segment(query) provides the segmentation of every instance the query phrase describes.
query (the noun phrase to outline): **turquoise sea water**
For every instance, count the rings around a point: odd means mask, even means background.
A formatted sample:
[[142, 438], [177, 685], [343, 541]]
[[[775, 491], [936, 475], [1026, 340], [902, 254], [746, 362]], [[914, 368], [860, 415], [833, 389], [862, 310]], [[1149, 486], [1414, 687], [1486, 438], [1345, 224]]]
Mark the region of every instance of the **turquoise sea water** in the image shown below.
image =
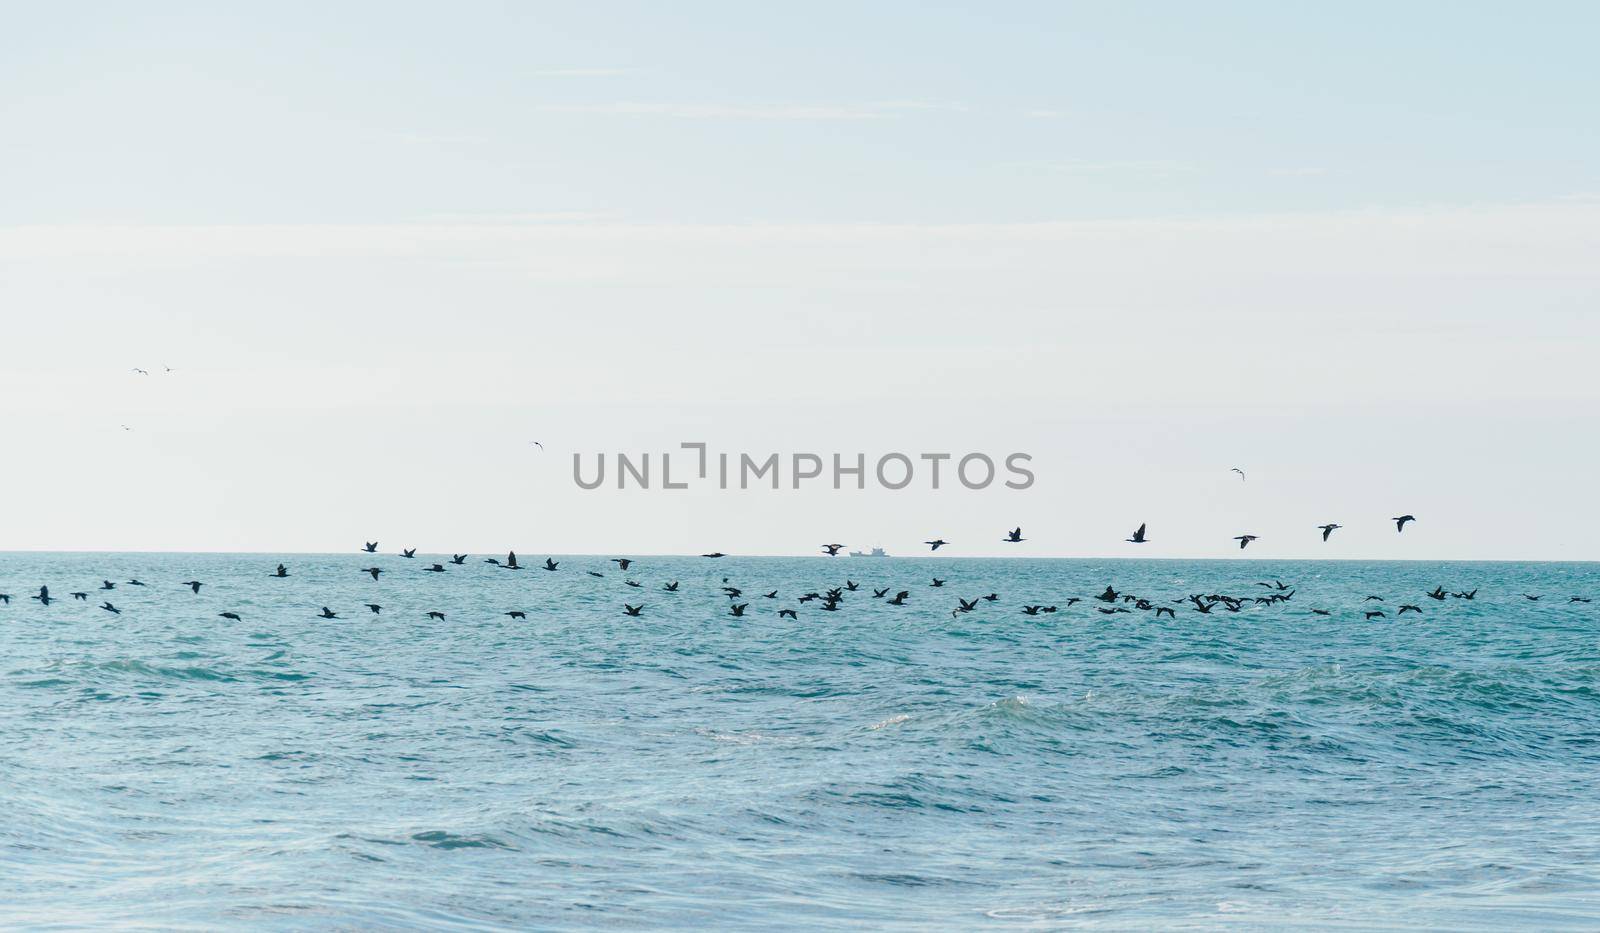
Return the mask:
[[[559, 570], [504, 571], [474, 558], [437, 575], [395, 555], [94, 555], [0, 554], [0, 657], [0, 920], [6, 925], [349, 928], [970, 927], [1592, 927], [1600, 922], [1600, 565], [996, 560], [643, 558], [625, 573], [601, 557], [559, 557]], [[1205, 615], [1171, 601], [1192, 593], [1264, 596], [1292, 586], [1292, 600]], [[1109, 585], [1177, 611], [1102, 614], [1093, 596]], [[832, 613], [798, 595], [859, 582]], [[721, 577], [743, 590], [746, 618], [730, 617]], [[995, 592], [1000, 598], [953, 617], [957, 601]], [[872, 597], [880, 587], [911, 592], [901, 608]], [[1024, 603], [1058, 605], [1056, 614], [1023, 615]], [[1476, 598], [1428, 598], [1436, 585]], [[373, 564], [390, 571], [377, 583], [358, 570]], [[59, 602], [29, 600], [43, 584]]]

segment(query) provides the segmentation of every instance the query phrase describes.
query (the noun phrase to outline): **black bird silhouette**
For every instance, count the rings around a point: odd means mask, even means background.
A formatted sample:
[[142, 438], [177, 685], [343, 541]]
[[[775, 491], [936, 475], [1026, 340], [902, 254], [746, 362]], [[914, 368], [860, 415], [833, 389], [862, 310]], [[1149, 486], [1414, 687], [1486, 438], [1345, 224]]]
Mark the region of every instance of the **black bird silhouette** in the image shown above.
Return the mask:
[[703, 557], [708, 558], [719, 558], [727, 556], [721, 552], [711, 552], [700, 555]]
[[435, 563], [424, 569], [424, 572], [430, 572], [441, 573], [446, 572], [446, 568], [441, 564]]
[[1468, 600], [1474, 600], [1478, 588], [1474, 588], [1473, 590], [1465, 592], [1452, 593], [1452, 597]]
[[184, 583], [183, 585], [190, 587], [194, 594], [198, 594], [203, 584], [199, 581], [190, 580]]
[[724, 586], [722, 591], [731, 599], [736, 598], [742, 594], [742, 590], [740, 588]]
[[975, 598], [970, 601], [958, 597], [959, 612], [969, 612], [976, 608], [979, 599]]
[[502, 565], [503, 569], [514, 570], [512, 571], [523, 569], [519, 564], [516, 555], [514, 551], [509, 551], [505, 563]]
[[115, 589], [116, 585], [114, 582], [107, 580], [103, 580], [100, 590], [111, 590]]
[[285, 578], [289, 576], [288, 570], [284, 564], [280, 563], [277, 567], [275, 572], [270, 575], [279, 578]]
[[1380, 610], [1376, 610], [1374, 611], [1368, 611], [1364, 613], [1366, 620], [1371, 620], [1375, 618], [1386, 618], [1385, 613]]
[[603, 578], [604, 574], [594, 571], [587, 571], [588, 575], [599, 578]]
[[625, 603], [624, 608], [626, 615], [634, 617], [639, 617], [645, 605], [632, 606]]
[[679, 588], [679, 584], [678, 581], [672, 581], [664, 586], [664, 589], [669, 592], [677, 592]]
[[1236, 536], [1232, 539], [1240, 542], [1239, 549], [1244, 549], [1251, 542], [1258, 539], [1258, 536], [1246, 534], [1247, 535]]
[[524, 620], [526, 619], [526, 613], [522, 611], [517, 611], [509, 611], [505, 613], [508, 617], [515, 620], [519, 619]]
[[368, 553], [376, 553], [378, 546], [378, 542], [366, 542], [363, 547], [363, 550]]
[[1108, 602], [1113, 602], [1117, 600], [1119, 595], [1109, 584], [1105, 591], [1094, 598], [1101, 601]]
[[485, 558], [483, 562], [496, 566], [502, 566], [499, 560], [495, 558]]
[[1542, 599], [1542, 595], [1523, 594], [1525, 598], [1530, 601], [1537, 601]]
[[1330, 523], [1318, 526], [1322, 532], [1322, 539], [1324, 542], [1328, 541], [1330, 536], [1333, 531], [1344, 526], [1335, 523]]
[[934, 539], [936, 540], [925, 541], [924, 543], [930, 546], [931, 551], [937, 551], [942, 546], [943, 546], [949, 543], [942, 539]]
[[1140, 544], [1147, 543], [1146, 534], [1146, 529], [1147, 523], [1142, 523], [1130, 538], [1126, 539], [1126, 542]]
[[1169, 607], [1155, 607], [1155, 617], [1158, 618], [1164, 613], [1170, 618], [1175, 619], [1175, 611]]
[[9, 604], [11, 600], [11, 594], [0, 593], [0, 603]]
[[1582, 603], [1586, 604], [1591, 602], [1591, 598], [1578, 596], [1573, 596], [1569, 599], [1569, 603]]
[[366, 606], [372, 614], [381, 614], [382, 607], [378, 604], [365, 604]]
[[409, 549], [403, 549], [400, 554], [403, 558], [414, 559], [416, 548], [411, 548]]
[[748, 604], [744, 603], [739, 603], [730, 605], [731, 616], [742, 617]]
[[219, 617], [233, 621], [243, 621], [238, 613], [231, 612], [225, 612], [219, 613]]
[[339, 618], [337, 614], [327, 607], [325, 605], [321, 610], [320, 617], [326, 619], [335, 619]]
[[642, 587], [642, 584], [636, 581], [632, 580], [625, 581], [625, 585], [637, 588]]
[[146, 586], [146, 584], [136, 579], [130, 579], [127, 583], [127, 585], [139, 586], [141, 587]]
[[458, 566], [463, 565], [468, 556], [465, 554], [452, 554], [451, 562]]
[[446, 617], [444, 613], [437, 611], [430, 611], [426, 613], [426, 617], [430, 620], [444, 621]]
[[1323, 609], [1314, 608], [1310, 610], [1313, 614], [1321, 616], [1327, 616], [1331, 615], [1330, 611]]
[[1434, 590], [1426, 593], [1426, 595], [1434, 599], [1439, 600], [1445, 599], [1447, 594], [1441, 584]]
[[899, 606], [904, 605], [906, 600], [910, 595], [909, 591], [899, 591], [893, 598], [887, 601], [887, 604]]
[[774, 599], [778, 598], [778, 591], [774, 590], [766, 594], [764, 594], [764, 598]]
[[993, 602], [998, 600], [999, 598], [998, 594], [994, 593], [991, 593], [981, 597], [983, 600]]
[[[88, 596], [88, 592], [73, 592], [70, 594], [75, 600], [82, 601], [87, 601]], [[7, 597], [7, 602], [10, 602]]]
[[1376, 595], [1369, 595], [1365, 597], [1364, 601], [1385, 601], [1384, 597]]
[[874, 589], [873, 594], [874, 598], [883, 598], [888, 592], [888, 587], [881, 589]]
[[100, 606], [103, 610], [120, 615], [122, 610], [116, 607], [108, 601]]
[[1038, 615], [1042, 608], [1042, 606], [1036, 605], [1026, 605], [1022, 607], [1023, 614], [1034, 616]]
[[363, 568], [362, 571], [371, 575], [372, 579], [375, 581], [379, 580], [379, 575], [385, 571], [379, 567], [372, 567], [368, 568]]
[[1241, 469], [1236, 467], [1230, 470], [1237, 473], [1241, 476], [1241, 481], [1245, 481], [1246, 477], [1244, 471]]
[[40, 602], [42, 606], [48, 606], [52, 600], [49, 594], [48, 586], [41, 586], [38, 594], [30, 598]]
[[821, 546], [823, 551], [827, 553], [828, 557], [837, 556], [838, 551], [845, 546], [841, 544], [825, 544]]
[[1396, 522], [1397, 532], [1403, 532], [1405, 526], [1407, 522], [1415, 521], [1415, 516], [1408, 514], [1392, 518], [1392, 520]]
[[777, 615], [781, 618], [787, 618], [797, 620], [797, 611], [792, 609], [780, 609]]
[[1019, 525], [1013, 530], [1007, 533], [1006, 538], [1002, 540], [1006, 543], [1019, 543], [1025, 540], [1022, 536], [1022, 531]]
[[554, 559], [547, 558], [543, 568], [548, 571], [556, 571], [560, 563], [553, 560]]
[[1397, 615], [1402, 615], [1409, 611], [1418, 613], [1418, 614], [1422, 613], [1420, 607], [1409, 604], [1402, 604], [1399, 608]]
[[935, 587], [943, 587], [946, 581], [943, 579], [933, 578], [930, 586]]
[[613, 559], [610, 561], [618, 564], [620, 570], [625, 571], [627, 570], [633, 561], [630, 559], [622, 558], [624, 559]]

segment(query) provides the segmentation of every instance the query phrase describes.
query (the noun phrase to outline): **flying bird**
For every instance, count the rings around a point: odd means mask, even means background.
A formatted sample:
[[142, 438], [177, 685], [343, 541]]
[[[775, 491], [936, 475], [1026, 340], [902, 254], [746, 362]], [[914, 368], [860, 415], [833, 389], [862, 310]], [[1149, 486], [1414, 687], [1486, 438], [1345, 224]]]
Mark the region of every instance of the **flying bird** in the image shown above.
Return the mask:
[[794, 620], [798, 620], [797, 611], [793, 609], [780, 609], [777, 615], [781, 618], [788, 618]]
[[203, 584], [200, 581], [192, 580], [181, 584], [190, 587], [194, 594], [199, 594], [201, 588]]
[[1396, 522], [1397, 532], [1403, 532], [1405, 526], [1407, 522], [1415, 521], [1415, 516], [1408, 514], [1392, 518], [1392, 520]]
[[1246, 534], [1247, 535], [1236, 536], [1232, 539], [1240, 542], [1239, 546], [1241, 550], [1248, 546], [1249, 543], [1255, 540], [1258, 540], [1258, 536]]
[[637, 606], [634, 606], [624, 603], [624, 609], [627, 616], [634, 617], [639, 617], [644, 607], [643, 603]]
[[376, 567], [363, 568], [362, 572], [369, 573], [374, 581], [378, 581], [381, 573], [385, 572], [382, 568], [374, 566]]
[[122, 610], [116, 607], [108, 601], [98, 607], [111, 613], [120, 615]]
[[826, 554], [831, 557], [837, 556], [838, 551], [845, 546], [842, 544], [825, 544], [820, 547]]
[[437, 611], [429, 611], [426, 615], [427, 618], [431, 620], [444, 621], [446, 617], [444, 613]]
[[225, 612], [219, 613], [219, 617], [233, 621], [243, 621], [238, 613], [231, 612]]
[[382, 607], [378, 604], [365, 604], [366, 606], [372, 614], [381, 614]]
[[463, 565], [468, 556], [465, 554], [452, 554], [451, 562], [456, 565]]
[[627, 570], [633, 561], [631, 559], [621, 558], [619, 559], [612, 559], [610, 561], [618, 564], [620, 570], [625, 571]]
[[337, 614], [327, 607], [325, 606], [321, 608], [320, 617], [326, 619], [335, 619], [339, 618]]
[[1140, 544], [1147, 543], [1146, 534], [1147, 523], [1142, 523], [1129, 539], [1125, 540], [1130, 543]]
[[408, 559], [414, 559], [416, 550], [416, 548], [412, 548], [408, 549], [403, 549], [400, 555], [401, 556]]
[[363, 547], [363, 550], [368, 553], [376, 553], [378, 546], [378, 542], [366, 542]]
[[936, 540], [926, 541], [924, 543], [930, 546], [930, 551], [937, 551], [942, 546], [943, 546], [949, 543], [942, 539], [934, 539]]
[[720, 558], [727, 556], [721, 552], [712, 552], [703, 554], [700, 556], [707, 558]]
[[278, 578], [285, 578], [289, 576], [288, 570], [284, 564], [279, 563], [274, 573], [269, 575]]
[[1328, 541], [1330, 536], [1333, 531], [1344, 526], [1335, 523], [1330, 523], [1318, 526], [1322, 532], [1322, 539], [1324, 542]]
[[739, 603], [730, 605], [730, 612], [732, 616], [738, 617], [742, 617], [748, 604], [746, 603]]
[[505, 613], [509, 618], [516, 620], [516, 619], [525, 620], [526, 618], [526, 613], [522, 611], [517, 611], [513, 610]]
[[1239, 474], [1241, 478], [1241, 481], [1245, 481], [1246, 477], [1244, 472], [1242, 469], [1235, 467], [1230, 470]]
[[1019, 543], [1025, 540], [1022, 536], [1022, 531], [1019, 525], [1018, 527], [1007, 533], [1007, 537], [1002, 540], [1006, 543]]

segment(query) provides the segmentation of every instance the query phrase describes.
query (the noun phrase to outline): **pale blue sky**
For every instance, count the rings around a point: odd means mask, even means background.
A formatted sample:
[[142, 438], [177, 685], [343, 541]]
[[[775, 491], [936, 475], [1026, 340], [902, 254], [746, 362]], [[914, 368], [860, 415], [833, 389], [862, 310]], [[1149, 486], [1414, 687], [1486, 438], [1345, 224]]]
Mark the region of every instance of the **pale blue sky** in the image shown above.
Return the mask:
[[12, 4], [0, 32], [0, 175], [9, 180], [2, 210], [10, 222], [391, 222], [459, 214], [581, 212], [639, 221], [1021, 221], [1524, 201], [1600, 192], [1593, 37], [1600, 32], [1600, 7], [1586, 3], [1065, 3], [955, 4], [368, 3]]
[[[959, 554], [1005, 553], [998, 532], [1022, 523], [1033, 555], [1120, 555], [1134, 526], [1151, 523], [1146, 556], [1236, 556], [1232, 534], [1262, 535], [1245, 557], [1596, 558], [1600, 339], [1600, 146], [1595, 115], [1597, 7], [1587, 4], [529, 4], [65, 4], [14, 5], [0, 15], [0, 426], [6, 439], [0, 548], [342, 550], [369, 538], [432, 550], [808, 553], [822, 539], [903, 552], [938, 534]], [[670, 449], [689, 439], [737, 452], [1030, 451], [1039, 481], [1027, 493], [659, 495], [576, 490], [569, 454]], [[1420, 517], [1402, 538], [1385, 520], [1405, 510]], [[1348, 526], [1324, 547], [1313, 527], [1328, 520]]]

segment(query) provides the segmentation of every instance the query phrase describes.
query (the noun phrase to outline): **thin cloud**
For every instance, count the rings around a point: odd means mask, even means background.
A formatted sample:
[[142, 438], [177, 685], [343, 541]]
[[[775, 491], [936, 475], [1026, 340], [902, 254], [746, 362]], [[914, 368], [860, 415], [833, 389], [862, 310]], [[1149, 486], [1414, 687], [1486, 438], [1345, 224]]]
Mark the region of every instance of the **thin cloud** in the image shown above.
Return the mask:
[[632, 73], [632, 69], [593, 67], [588, 68], [556, 68], [536, 70], [533, 74], [539, 77], [610, 77], [626, 75]]
[[784, 120], [809, 121], [873, 120], [908, 112], [961, 112], [967, 109], [964, 105], [946, 102], [901, 100], [874, 102], [857, 105], [740, 105], [705, 103], [664, 103], [627, 101], [591, 104], [546, 104], [536, 108], [539, 112], [552, 113], [639, 116], [654, 116], [684, 119]]
[[1176, 160], [1154, 159], [1136, 159], [1132, 160], [1073, 160], [1018, 162], [1006, 163], [1006, 167], [1031, 170], [1055, 174], [1084, 176], [1116, 174], [1141, 176], [1151, 178], [1169, 178], [1196, 172], [1198, 167], [1192, 163]]

